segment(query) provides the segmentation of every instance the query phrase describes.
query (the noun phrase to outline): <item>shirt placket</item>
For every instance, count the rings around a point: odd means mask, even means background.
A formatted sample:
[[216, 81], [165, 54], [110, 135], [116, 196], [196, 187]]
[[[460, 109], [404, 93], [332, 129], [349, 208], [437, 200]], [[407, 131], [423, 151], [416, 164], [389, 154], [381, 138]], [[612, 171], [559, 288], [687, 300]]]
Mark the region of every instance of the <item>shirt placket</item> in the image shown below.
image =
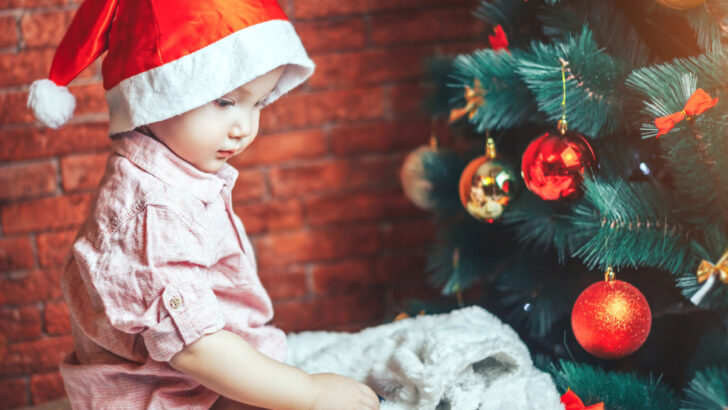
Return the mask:
[[225, 207], [229, 221], [232, 226], [241, 251], [244, 255], [248, 256], [246, 251], [239, 231], [237, 227], [233, 216], [233, 212], [231, 195], [231, 191], [225, 186], [222, 191], [222, 196]]

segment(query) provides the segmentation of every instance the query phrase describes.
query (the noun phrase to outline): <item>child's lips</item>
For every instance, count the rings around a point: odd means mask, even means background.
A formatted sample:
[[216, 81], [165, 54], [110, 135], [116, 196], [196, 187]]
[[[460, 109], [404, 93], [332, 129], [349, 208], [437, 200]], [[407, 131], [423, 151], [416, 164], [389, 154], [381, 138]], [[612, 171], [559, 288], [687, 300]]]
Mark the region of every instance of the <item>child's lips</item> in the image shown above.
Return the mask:
[[233, 150], [226, 151], [224, 150], [218, 150], [217, 152], [218, 156], [227, 157], [231, 156], [233, 155], [235, 151]]

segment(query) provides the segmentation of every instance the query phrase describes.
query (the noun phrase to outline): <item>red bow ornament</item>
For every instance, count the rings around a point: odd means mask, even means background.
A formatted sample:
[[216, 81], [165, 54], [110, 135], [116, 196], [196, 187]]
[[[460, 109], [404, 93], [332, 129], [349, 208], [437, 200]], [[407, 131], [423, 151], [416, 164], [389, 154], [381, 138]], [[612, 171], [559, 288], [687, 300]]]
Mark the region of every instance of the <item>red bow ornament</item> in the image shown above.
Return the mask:
[[585, 406], [582, 401], [574, 392], [569, 389], [567, 389], [566, 393], [561, 396], [561, 403], [565, 405], [565, 410], [604, 410], [604, 406], [603, 402], [602, 402], [586, 407]]
[[508, 40], [504, 31], [501, 25], [499, 25], [494, 28], [494, 35], [488, 35], [489, 42], [493, 50], [497, 50], [502, 49], [508, 51]]
[[697, 89], [690, 98], [682, 111], [655, 119], [655, 124], [659, 131], [657, 137], [665, 134], [671, 130], [676, 124], [686, 119], [691, 120], [693, 116], [701, 114], [718, 103], [719, 98], [713, 98], [706, 92], [702, 89]]

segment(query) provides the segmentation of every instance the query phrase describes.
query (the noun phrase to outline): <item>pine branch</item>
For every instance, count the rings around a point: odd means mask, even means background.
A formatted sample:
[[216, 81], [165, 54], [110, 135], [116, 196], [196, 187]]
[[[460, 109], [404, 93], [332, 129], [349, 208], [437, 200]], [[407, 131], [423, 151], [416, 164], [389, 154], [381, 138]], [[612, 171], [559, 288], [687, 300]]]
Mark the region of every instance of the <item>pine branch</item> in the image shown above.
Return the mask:
[[675, 394], [659, 379], [639, 377], [633, 374], [610, 372], [584, 364], [561, 360], [559, 368], [553, 364], [548, 368], [558, 389], [564, 393], [568, 388], [574, 391], [583, 401], [587, 405], [603, 402], [605, 409], [614, 410], [630, 410], [634, 409], [657, 410], [663, 410], [678, 409]]
[[[648, 100], [664, 106], [665, 111], [669, 113], [680, 112], [687, 100], [676, 101], [676, 97], [683, 94], [676, 94], [676, 88], [682, 83], [684, 75], [688, 74], [696, 77], [698, 86], [704, 89], [714, 96], [719, 96], [728, 91], [728, 84], [725, 80], [728, 75], [728, 55], [721, 53], [708, 53], [688, 58], [678, 58], [667, 63], [645, 67], [633, 71], [626, 80], [627, 86], [636, 90], [647, 96]], [[655, 111], [648, 105], [648, 113], [654, 115]]]
[[424, 168], [425, 173], [424, 177], [431, 184], [432, 188], [429, 199], [433, 203], [434, 209], [441, 217], [452, 214], [462, 210], [462, 206], [459, 199], [458, 186], [461, 171], [466, 167], [464, 163], [456, 153], [448, 149], [441, 148], [434, 152], [427, 152], [423, 153], [421, 158]]
[[689, 246], [688, 231], [671, 218], [667, 200], [663, 193], [650, 184], [644, 183], [629, 183], [620, 180], [606, 181], [587, 177], [584, 181], [586, 205], [582, 204], [575, 207], [573, 224], [589, 232], [590, 238], [573, 256], [579, 257], [591, 268], [598, 267], [600, 271], [610, 265], [615, 267], [628, 266], [649, 266], [663, 269], [679, 274], [692, 267], [696, 259]]
[[449, 102], [461, 96], [463, 91], [447, 86], [448, 78], [453, 69], [454, 57], [433, 56], [425, 60], [425, 72], [424, 76], [427, 84], [432, 86], [432, 92], [428, 94], [422, 104], [426, 112], [430, 112], [433, 117], [448, 117], [451, 109]]
[[[724, 98], [718, 105], [689, 121], [683, 121], [670, 132], [659, 139], [661, 148], [668, 165], [672, 170], [678, 203], [685, 204], [678, 211], [680, 216], [697, 229], [706, 229], [714, 225], [728, 227], [728, 188], [728, 158], [725, 154], [728, 150], [728, 139], [724, 137], [728, 131], [727, 117], [728, 103]], [[630, 76], [629, 84], [654, 97], [646, 102], [646, 111], [654, 118], [680, 111], [698, 86], [698, 78], [690, 73], [683, 73], [678, 82], [657, 87], [648, 86], [648, 71], [642, 71], [637, 75]], [[648, 138], [657, 134], [654, 124], [645, 124], [643, 136]]]
[[[463, 90], [465, 86], [473, 87], [476, 78], [480, 81], [485, 92], [485, 102], [475, 113], [470, 122], [474, 124], [478, 132], [515, 127], [538, 118], [537, 110], [533, 102], [533, 96], [516, 71], [516, 56], [519, 52], [513, 49], [513, 55], [503, 51], [494, 51], [490, 49], [477, 50], [472, 55], [461, 55], [454, 61], [454, 70], [452, 75], [453, 83], [449, 85]], [[451, 101], [451, 107], [460, 107], [466, 104], [462, 97], [455, 101]]]
[[682, 401], [681, 410], [692, 410], [723, 409], [728, 408], [728, 366], [710, 367], [698, 372], [690, 382], [685, 390], [685, 394], [686, 398]]
[[502, 215], [503, 224], [511, 229], [521, 246], [527, 246], [539, 251], [545, 252], [555, 250], [559, 261], [563, 262], [582, 245], [586, 239], [583, 235], [584, 231], [575, 228], [567, 214], [560, 213], [555, 208], [552, 203], [542, 200], [530, 192], [525, 192], [522, 197], [512, 204], [508, 210]]
[[575, 275], [565, 267], [550, 262], [550, 258], [541, 256], [521, 254], [508, 266], [498, 280], [496, 288], [499, 292], [498, 302], [507, 312], [506, 321], [519, 329], [524, 328], [532, 338], [544, 338], [552, 330], [554, 323], [568, 315], [572, 307], [572, 302], [582, 290], [580, 281], [571, 279]]
[[481, 0], [479, 5], [474, 12], [474, 16], [494, 26], [501, 25], [507, 35], [510, 49], [526, 47], [532, 38], [539, 36], [541, 28], [538, 24], [533, 24], [538, 22], [537, 16], [540, 11], [539, 0], [524, 1], [502, 0]]
[[596, 43], [603, 47], [604, 52], [625, 62], [632, 70], [645, 65], [653, 58], [649, 49], [622, 11], [616, 6], [615, 2], [595, 1], [574, 2], [568, 7], [544, 7], [539, 17], [542, 23], [544, 33], [552, 39], [560, 41], [568, 40], [570, 35], [577, 35], [581, 32], [585, 22], [593, 33]]
[[[687, 298], [691, 298], [704, 284], [699, 283], [696, 276], [699, 260], [706, 260], [711, 263], [715, 264], [726, 250], [728, 250], [728, 237], [725, 231], [717, 227], [713, 227], [704, 235], [700, 238], [700, 242], [696, 241], [691, 242], [691, 246], [698, 258], [695, 264], [690, 270], [686, 270], [677, 280], [677, 285], [681, 291]], [[700, 304], [701, 307], [718, 310], [725, 314], [728, 313], [728, 284], [725, 284], [720, 281], [716, 281], [709, 293], [704, 297]]]
[[562, 114], [562, 97], [563, 91], [561, 67], [562, 61], [566, 61], [566, 105], [569, 128], [592, 137], [598, 137], [609, 134], [622, 127], [622, 106], [623, 82], [628, 73], [626, 65], [604, 53], [597, 46], [590, 31], [585, 25], [581, 34], [564, 42], [549, 44], [533, 42], [530, 52], [519, 56], [518, 71], [535, 96], [539, 109], [555, 124]]
[[496, 272], [496, 268], [502, 261], [503, 256], [514, 248], [509, 239], [500, 229], [492, 224], [488, 224], [476, 222], [469, 215], [462, 219], [451, 221], [448, 225], [444, 224], [438, 227], [437, 237], [433, 246], [433, 250], [429, 256], [426, 265], [426, 271], [430, 273], [429, 281], [434, 286], [440, 288], [443, 295], [450, 295], [455, 293], [459, 290], [466, 290], [475, 282]]
[[722, 51], [723, 47], [721, 43], [721, 38], [723, 34], [718, 25], [715, 19], [708, 11], [707, 7], [711, 6], [716, 7], [712, 4], [684, 11], [688, 22], [696, 33], [698, 44], [705, 52], [712, 53], [718, 53]]

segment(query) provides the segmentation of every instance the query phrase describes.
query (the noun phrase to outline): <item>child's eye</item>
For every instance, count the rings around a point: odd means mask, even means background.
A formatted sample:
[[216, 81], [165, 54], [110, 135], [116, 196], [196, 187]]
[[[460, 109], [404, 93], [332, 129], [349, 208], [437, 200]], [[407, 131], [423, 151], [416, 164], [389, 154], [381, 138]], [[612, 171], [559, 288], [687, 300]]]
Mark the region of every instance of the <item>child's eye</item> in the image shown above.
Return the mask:
[[235, 102], [227, 99], [217, 99], [216, 98], [215, 103], [222, 107], [230, 106], [234, 105]]

